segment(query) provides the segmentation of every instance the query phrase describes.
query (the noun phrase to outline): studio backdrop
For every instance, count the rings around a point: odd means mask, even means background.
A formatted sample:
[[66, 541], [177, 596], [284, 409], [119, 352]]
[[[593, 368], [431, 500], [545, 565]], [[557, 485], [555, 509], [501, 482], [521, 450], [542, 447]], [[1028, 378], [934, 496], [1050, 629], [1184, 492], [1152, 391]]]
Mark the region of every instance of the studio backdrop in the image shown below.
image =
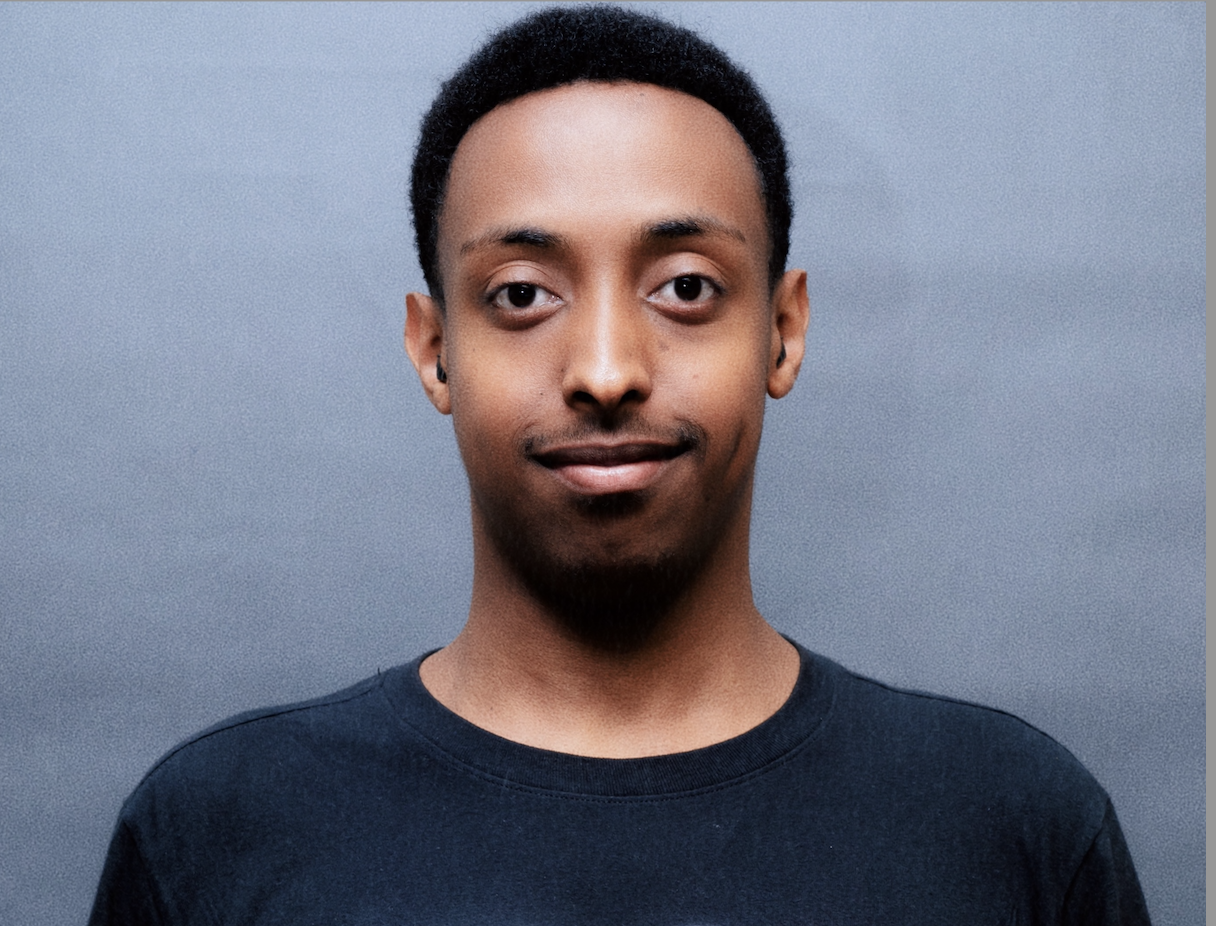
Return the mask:
[[[424, 285], [414, 257], [405, 185], [419, 118], [443, 79], [494, 29], [527, 11], [524, 5], [1, 5], [0, 21], [0, 922], [37, 926], [84, 921], [119, 805], [155, 759], [183, 737], [235, 711], [325, 693], [446, 642], [461, 628], [471, 584], [469, 501], [449, 422], [427, 403], [402, 349], [403, 294]], [[707, 35], [755, 75], [788, 135], [796, 209], [791, 265], [808, 268], [813, 312], [806, 363], [792, 396], [769, 405], [754, 504], [753, 573], [759, 609], [784, 633], [864, 674], [1009, 709], [1072, 749], [1113, 796], [1158, 926], [1198, 924], [1204, 915], [1205, 11], [1203, 4], [739, 5], [648, 6]]]

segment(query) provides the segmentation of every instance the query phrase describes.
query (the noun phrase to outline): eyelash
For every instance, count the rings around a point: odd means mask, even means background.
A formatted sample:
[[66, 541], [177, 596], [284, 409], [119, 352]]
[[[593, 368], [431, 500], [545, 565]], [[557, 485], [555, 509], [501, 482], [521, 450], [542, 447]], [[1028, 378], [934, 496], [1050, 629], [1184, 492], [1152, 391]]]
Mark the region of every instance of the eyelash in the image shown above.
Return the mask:
[[[686, 273], [670, 278], [654, 291], [650, 299], [669, 287], [674, 287], [680, 280], [696, 280], [710, 291], [707, 295], [699, 291], [693, 299], [685, 300], [673, 292], [677, 304], [694, 305], [723, 295], [725, 289], [717, 282], [704, 274]], [[514, 305], [508, 306], [499, 304], [499, 300], [505, 296], [509, 300], [511, 287], [527, 287], [533, 290], [533, 300], [541, 293], [546, 294], [553, 299], [561, 300], [555, 294], [538, 284], [520, 280], [506, 283], [492, 290], [487, 296], [487, 304], [506, 311], [524, 311], [538, 307], [530, 304], [521, 306]]]
[[[723, 287], [714, 280], [704, 274], [692, 273], [687, 273], [675, 276], [662, 284], [655, 292], [660, 293], [669, 287], [673, 287], [673, 293], [676, 297], [677, 302], [687, 305], [697, 304], [723, 295]], [[697, 280], [703, 288], [708, 288], [708, 294], [699, 291], [693, 299], [685, 300], [674, 293], [674, 287], [681, 280]]]
[[559, 298], [550, 291], [541, 285], [525, 281], [511, 281], [496, 288], [488, 294], [487, 301], [490, 305], [505, 311], [524, 311], [536, 307], [532, 305], [518, 306], [513, 305], [509, 306], [499, 305], [499, 298], [505, 296], [509, 301], [510, 297], [509, 291], [513, 287], [527, 287], [534, 290], [533, 301], [539, 293], [543, 293], [555, 299]]

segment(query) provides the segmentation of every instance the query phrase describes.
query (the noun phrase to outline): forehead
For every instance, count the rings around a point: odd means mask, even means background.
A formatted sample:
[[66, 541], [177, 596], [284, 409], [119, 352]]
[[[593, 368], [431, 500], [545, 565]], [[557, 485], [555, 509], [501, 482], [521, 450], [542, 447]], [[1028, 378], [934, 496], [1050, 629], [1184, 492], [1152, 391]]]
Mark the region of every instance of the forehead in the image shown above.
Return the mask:
[[498, 226], [527, 224], [565, 233], [581, 227], [603, 231], [688, 215], [706, 216], [743, 229], [748, 238], [764, 248], [767, 238], [759, 175], [749, 148], [727, 118], [709, 104], [693, 96], [648, 84], [584, 82], [529, 94], [499, 106], [478, 120], [464, 136], [453, 158], [440, 226], [440, 245]]

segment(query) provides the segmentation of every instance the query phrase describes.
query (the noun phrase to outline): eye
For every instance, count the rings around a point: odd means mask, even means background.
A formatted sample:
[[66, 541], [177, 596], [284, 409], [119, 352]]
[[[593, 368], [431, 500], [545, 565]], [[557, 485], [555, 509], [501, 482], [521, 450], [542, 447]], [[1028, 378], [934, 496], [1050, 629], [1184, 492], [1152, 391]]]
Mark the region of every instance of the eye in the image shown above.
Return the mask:
[[701, 278], [696, 276], [681, 276], [672, 281], [672, 287], [675, 295], [682, 301], [695, 301], [701, 294], [703, 287], [703, 282]]
[[714, 297], [721, 293], [720, 287], [705, 276], [694, 274], [684, 274], [670, 280], [657, 290], [651, 298], [655, 302], [683, 309], [704, 306], [708, 307]]
[[542, 287], [529, 283], [516, 282], [504, 285], [494, 292], [490, 301], [496, 307], [504, 310], [534, 308], [556, 301], [556, 297]]

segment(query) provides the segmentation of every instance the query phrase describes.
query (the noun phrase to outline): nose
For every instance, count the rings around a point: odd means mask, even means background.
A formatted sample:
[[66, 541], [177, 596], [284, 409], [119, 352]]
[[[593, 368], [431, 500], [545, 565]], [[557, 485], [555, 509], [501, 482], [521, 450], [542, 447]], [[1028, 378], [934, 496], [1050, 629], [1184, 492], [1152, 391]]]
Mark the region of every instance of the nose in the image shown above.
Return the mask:
[[593, 413], [603, 419], [611, 419], [627, 408], [645, 401], [651, 393], [650, 357], [653, 337], [643, 306], [616, 287], [605, 287], [593, 297], [581, 300], [569, 317], [566, 351], [567, 360], [562, 387], [565, 400], [572, 408]]

